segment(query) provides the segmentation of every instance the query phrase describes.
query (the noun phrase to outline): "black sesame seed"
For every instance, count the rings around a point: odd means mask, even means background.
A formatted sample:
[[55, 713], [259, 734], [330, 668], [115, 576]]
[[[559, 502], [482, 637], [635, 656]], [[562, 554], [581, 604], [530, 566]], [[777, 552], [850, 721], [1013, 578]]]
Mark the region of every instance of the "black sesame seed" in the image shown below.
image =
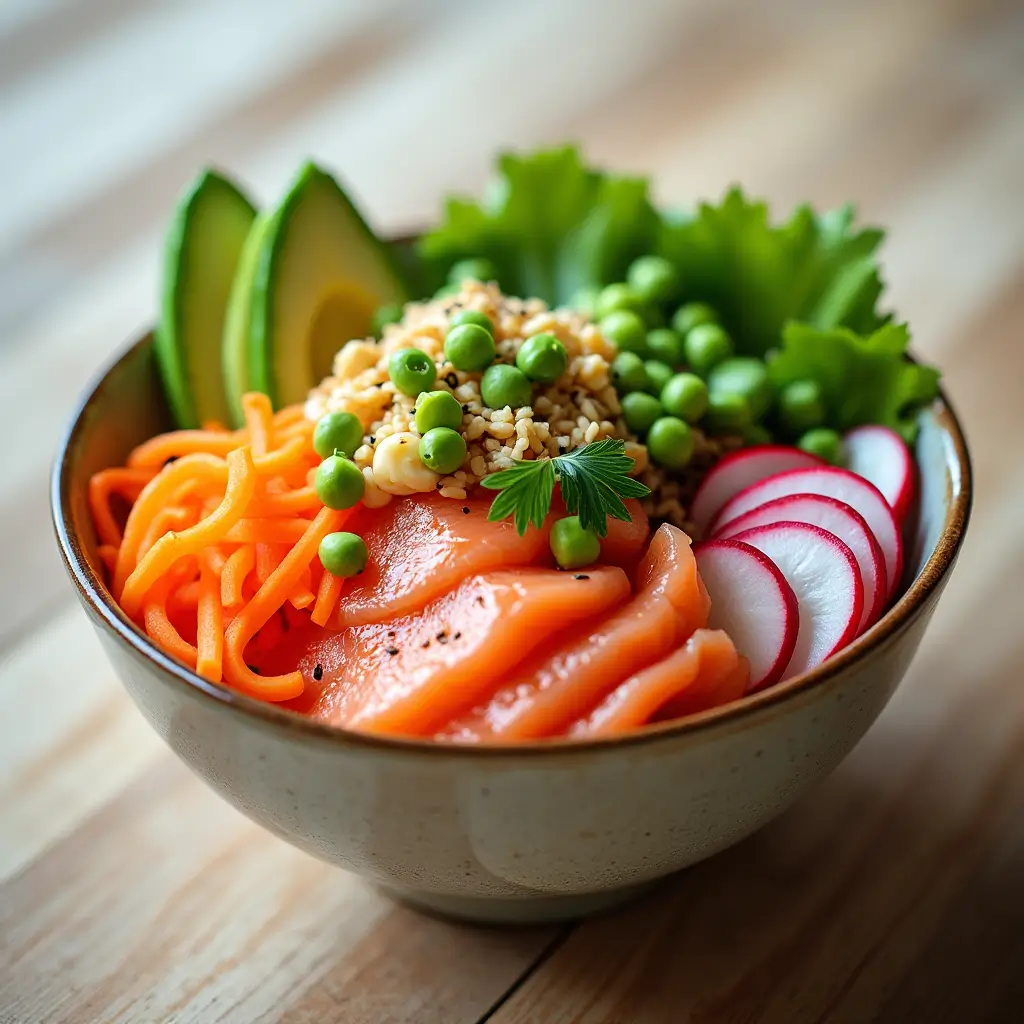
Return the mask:
[[462, 631], [458, 631], [453, 635], [453, 639], [456, 640], [460, 639], [462, 635], [461, 632]]
[[478, 595], [476, 598], [476, 603], [482, 607], [485, 603], [484, 599], [482, 596]]
[[398, 649], [392, 646], [386, 647], [386, 652], [388, 655], [393, 657], [399, 653]]
[[389, 630], [386, 635], [390, 639], [391, 639], [395, 638], [396, 634], [397, 633], [393, 630]]
[[574, 580], [588, 580], [590, 579], [589, 575], [585, 574], [578, 574], [574, 575]]
[[430, 640], [429, 638], [425, 640], [424, 640], [420, 646], [424, 649], [428, 648], [430, 645]]
[[470, 509], [468, 506], [464, 506], [462, 509], [463, 514], [470, 514]]
[[323, 673], [323, 668], [321, 664], [317, 663], [314, 668], [312, 675], [314, 680], [318, 681], [322, 679]]
[[443, 630], [437, 633], [435, 639], [440, 643], [444, 644], [448, 642], [448, 636], [447, 631]]
[[371, 435], [369, 437], [369, 441], [370, 445], [374, 445], [376, 441], [375, 436]]
[[457, 375], [453, 372], [449, 372], [444, 379], [451, 389], [455, 389], [459, 383]]

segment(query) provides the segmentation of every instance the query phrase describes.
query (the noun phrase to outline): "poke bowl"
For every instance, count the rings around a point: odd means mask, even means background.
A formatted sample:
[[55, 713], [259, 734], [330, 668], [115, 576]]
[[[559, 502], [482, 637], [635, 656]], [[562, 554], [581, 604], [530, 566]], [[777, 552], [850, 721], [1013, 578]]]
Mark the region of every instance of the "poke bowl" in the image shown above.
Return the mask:
[[[775, 381], [762, 435], [714, 429], [694, 350], [676, 355], [661, 388], [632, 386], [627, 332], [626, 307], [587, 311], [505, 293], [499, 252], [493, 281], [465, 277], [368, 325], [393, 273], [411, 295], [430, 294], [407, 244], [379, 243], [347, 202], [343, 261], [361, 248], [374, 276], [335, 267], [330, 301], [300, 296], [318, 268], [273, 268], [287, 244], [293, 189], [272, 215], [249, 215], [233, 194], [214, 235], [238, 237], [213, 334], [241, 334], [246, 365], [239, 368], [220, 423], [201, 411], [209, 383], [178, 387], [202, 362], [216, 289], [205, 286], [198, 316], [180, 276], [203, 261], [189, 246], [210, 245], [210, 211], [171, 229], [161, 327], [134, 342], [90, 387], [73, 417], [55, 463], [51, 497], [57, 539], [67, 571], [119, 678], [150, 724], [194, 772], [235, 807], [279, 837], [418, 906], [474, 921], [519, 922], [564, 919], [602, 910], [741, 840], [780, 813], [844, 759], [879, 715], [908, 668], [958, 556], [970, 513], [970, 463], [961, 427], [936, 383], [914, 375], [901, 393], [899, 429], [872, 422], [805, 422], [808, 403], [785, 405], [788, 384]], [[302, 301], [308, 306], [301, 373], [274, 349], [274, 331]], [[700, 300], [729, 307], [711, 281], [666, 303], [663, 324]], [[604, 268], [596, 283], [621, 297], [627, 271]], [[672, 328], [646, 323], [651, 347], [671, 342]], [[274, 274], [291, 274], [293, 298], [273, 297]], [[579, 416], [559, 432], [566, 393]], [[838, 436], [846, 469], [821, 448]], [[485, 319], [492, 339], [484, 358], [475, 351]], [[644, 252], [626, 248], [622, 266], [642, 265]], [[629, 393], [654, 397], [652, 418]], [[837, 409], [822, 371], [823, 409]], [[225, 259], [202, 266], [208, 284]], [[614, 494], [594, 505], [601, 479]], [[182, 207], [195, 214], [197, 189]]]

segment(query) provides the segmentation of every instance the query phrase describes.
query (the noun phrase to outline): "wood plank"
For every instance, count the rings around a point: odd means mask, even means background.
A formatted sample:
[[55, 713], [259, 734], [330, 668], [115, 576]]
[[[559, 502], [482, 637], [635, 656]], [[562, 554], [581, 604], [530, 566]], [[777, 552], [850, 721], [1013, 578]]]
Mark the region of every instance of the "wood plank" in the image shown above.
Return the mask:
[[0, 1013], [12, 1020], [103, 1021], [163, 1020], [217, 1022], [345, 1020], [381, 1023], [415, 1021], [476, 1022], [546, 947], [556, 932], [545, 927], [502, 933], [426, 919], [394, 904], [355, 877], [309, 857], [259, 829], [221, 801], [168, 755], [120, 796], [19, 875], [0, 886]]

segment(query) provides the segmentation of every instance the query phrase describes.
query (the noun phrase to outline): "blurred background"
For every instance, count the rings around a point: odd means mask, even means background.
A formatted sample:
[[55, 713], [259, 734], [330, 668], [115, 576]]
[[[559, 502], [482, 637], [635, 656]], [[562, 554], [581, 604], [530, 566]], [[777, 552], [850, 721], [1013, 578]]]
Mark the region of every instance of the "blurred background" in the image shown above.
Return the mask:
[[[0, 634], [0, 665], [8, 682], [31, 675], [38, 690], [29, 709], [20, 689], [0, 687], [0, 716], [18, 715], [19, 729], [3, 742], [9, 770], [0, 771], [0, 814], [19, 843], [0, 842], [0, 882], [121, 793], [144, 767], [171, 759], [130, 707], [103, 663], [59, 565], [48, 519], [46, 485], [50, 461], [75, 397], [107, 358], [154, 319], [161, 240], [176, 194], [204, 163], [221, 164], [267, 203], [276, 200], [301, 160], [310, 155], [338, 174], [380, 232], [402, 232], [430, 222], [446, 192], [481, 189], [497, 149], [576, 140], [594, 161], [652, 176], [658, 197], [675, 205], [718, 195], [733, 181], [771, 200], [780, 217], [800, 199], [826, 206], [853, 199], [864, 221], [885, 225], [889, 301], [912, 326], [916, 351], [939, 366], [972, 442], [977, 479], [974, 527], [948, 595], [907, 683], [866, 742], [813, 806], [821, 830], [804, 835], [812, 853], [826, 831], [881, 807], [900, 771], [915, 763], [919, 815], [898, 853], [873, 867], [883, 879], [863, 920], [883, 924], [896, 892], [952, 861], [987, 873], [943, 946], [932, 949], [928, 978], [954, 978], [970, 956], [975, 979], [1012, 968], [1020, 978], [1022, 818], [1019, 579], [1024, 571], [1024, 169], [1024, 4], [1016, 0], [515, 0], [0, 0]], [[153, 782], [154, 793], [174, 786], [179, 813], [210, 824], [210, 836], [244, 837], [248, 856], [280, 860], [299, 880], [322, 879], [326, 870], [251, 827], [176, 767]], [[69, 660], [94, 680], [73, 695], [49, 689], [38, 673], [41, 655]], [[900, 920], [912, 930], [941, 911], [925, 896]], [[964, 836], [1009, 835], [1008, 840], [943, 842], [956, 805]], [[129, 816], [145, 814], [150, 790], [130, 791]], [[792, 818], [757, 841], [761, 852], [794, 827]], [[1015, 796], [1017, 829], [1004, 832], [1006, 802]], [[178, 923], [178, 954], [192, 949], [187, 924]], [[974, 799], [1000, 817], [970, 818]], [[300, 887], [289, 897], [302, 908], [316, 899]], [[208, 888], [194, 897], [216, 909], [218, 892]], [[925, 931], [902, 938], [894, 964]], [[998, 925], [978, 941], [978, 914]], [[980, 1019], [952, 1008], [948, 1020]]]

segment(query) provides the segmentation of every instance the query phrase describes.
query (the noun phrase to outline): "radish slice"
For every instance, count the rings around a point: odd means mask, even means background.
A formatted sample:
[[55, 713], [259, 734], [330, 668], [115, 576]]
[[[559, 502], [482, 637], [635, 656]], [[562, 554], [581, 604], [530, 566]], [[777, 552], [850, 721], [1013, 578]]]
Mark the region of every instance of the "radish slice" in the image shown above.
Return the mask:
[[757, 507], [726, 524], [714, 534], [714, 538], [729, 538], [754, 527], [785, 521], [803, 522], [819, 527], [835, 535], [849, 547], [857, 562], [864, 590], [864, 605], [857, 633], [862, 632], [880, 616], [887, 594], [887, 586], [884, 557], [878, 543], [863, 517], [850, 506], [836, 499], [816, 494], [798, 494], [775, 499]]
[[828, 531], [805, 523], [781, 522], [747, 530], [733, 538], [760, 550], [774, 562], [794, 591], [799, 609], [799, 625], [796, 646], [781, 678], [789, 678], [812, 669], [850, 642], [856, 635], [863, 608], [863, 589], [856, 561], [848, 546]]
[[729, 499], [751, 485], [783, 471], [825, 465], [823, 460], [798, 448], [780, 445], [762, 445], [743, 449], [725, 456], [710, 469], [703, 479], [691, 503], [690, 516], [700, 535], [706, 535], [708, 526]]
[[889, 428], [877, 425], [868, 425], [853, 429], [844, 436], [844, 446], [847, 468], [875, 485], [889, 504], [899, 522], [904, 520], [914, 495], [915, 483], [914, 463], [909, 450], [901, 437]]
[[830, 466], [821, 466], [810, 469], [784, 472], [752, 486], [736, 495], [721, 511], [712, 528], [712, 533], [719, 531], [735, 518], [768, 501], [794, 494], [819, 494], [839, 500], [850, 506], [862, 516], [876, 539], [883, 554], [887, 584], [885, 598], [889, 598], [900, 581], [902, 566], [902, 544], [899, 528], [891, 508], [876, 487], [856, 474]]
[[796, 644], [799, 621], [797, 599], [783, 575], [768, 557], [751, 546], [731, 540], [713, 540], [698, 545], [693, 549], [698, 571], [711, 599], [709, 628], [725, 630], [740, 654], [747, 658], [750, 664], [748, 692], [768, 686], [777, 681], [789, 662]]

